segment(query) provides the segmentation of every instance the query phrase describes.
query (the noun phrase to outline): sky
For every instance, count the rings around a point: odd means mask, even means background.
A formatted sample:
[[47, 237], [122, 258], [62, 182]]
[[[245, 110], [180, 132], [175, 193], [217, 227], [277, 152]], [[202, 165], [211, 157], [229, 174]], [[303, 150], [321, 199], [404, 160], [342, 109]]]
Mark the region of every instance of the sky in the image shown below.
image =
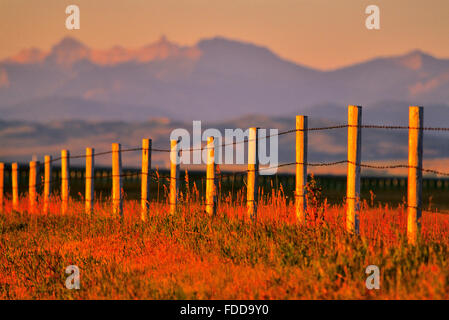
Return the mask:
[[[338, 0], [163, 0], [41, 0], [37, 1], [23, 0], [0, 0], [0, 61], [26, 48], [36, 47], [48, 50], [64, 36], [73, 36], [94, 49], [102, 49], [120, 45], [130, 48], [139, 47], [155, 41], [165, 34], [170, 41], [185, 45], [193, 45], [200, 39], [218, 36], [249, 42], [267, 47], [283, 58], [308, 66], [325, 70], [337, 68], [379, 56], [395, 55], [419, 49], [441, 58], [449, 58], [449, 0]], [[81, 30], [66, 30], [65, 25], [66, 16], [65, 8], [73, 3], [80, 7]], [[368, 30], [365, 26], [365, 8], [369, 5], [377, 5], [380, 9], [380, 30]]]

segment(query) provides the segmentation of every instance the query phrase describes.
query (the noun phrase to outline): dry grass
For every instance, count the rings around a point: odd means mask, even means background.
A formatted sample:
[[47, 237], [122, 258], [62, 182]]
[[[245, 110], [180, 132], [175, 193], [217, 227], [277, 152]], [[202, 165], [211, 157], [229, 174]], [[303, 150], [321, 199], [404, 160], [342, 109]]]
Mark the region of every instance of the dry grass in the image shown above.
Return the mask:
[[[49, 214], [27, 212], [28, 201], [24, 199], [18, 212], [12, 211], [8, 200], [0, 217], [0, 298], [5, 299], [434, 299], [449, 299], [449, 216], [435, 213], [423, 213], [423, 237], [417, 246], [408, 246], [404, 238], [406, 217], [404, 208], [370, 208], [364, 203], [361, 214], [361, 236], [348, 236], [344, 230], [344, 208], [328, 205], [316, 197], [308, 200], [315, 203], [309, 214], [308, 227], [300, 227], [295, 224], [293, 208], [279, 190], [263, 197], [257, 221], [246, 220], [242, 192], [234, 200], [222, 200], [216, 217], [207, 217], [199, 201], [183, 202], [175, 216], [168, 215], [168, 205], [152, 203], [147, 223], [141, 222], [139, 204], [134, 201], [125, 201], [124, 218], [114, 217], [107, 203], [97, 203], [92, 217], [83, 213], [83, 203], [73, 202], [69, 213], [60, 215], [58, 201], [52, 202]], [[373, 263], [381, 269], [381, 290], [367, 290], [365, 286], [365, 268]], [[81, 290], [69, 290], [65, 288], [65, 267], [76, 264], [81, 270]]]

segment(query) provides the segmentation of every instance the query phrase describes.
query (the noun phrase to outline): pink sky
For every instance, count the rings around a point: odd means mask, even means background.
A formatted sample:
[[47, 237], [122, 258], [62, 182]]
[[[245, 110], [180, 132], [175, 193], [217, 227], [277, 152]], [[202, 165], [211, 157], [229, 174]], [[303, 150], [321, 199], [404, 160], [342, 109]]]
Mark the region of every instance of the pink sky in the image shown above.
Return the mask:
[[[0, 60], [9, 57], [24, 48], [35, 46], [47, 50], [64, 36], [72, 35], [93, 48], [107, 48], [117, 44], [127, 47], [137, 47], [156, 41], [163, 33], [172, 41], [185, 45], [193, 45], [200, 39], [218, 35], [254, 43], [268, 47], [283, 58], [321, 69], [330, 69], [369, 59], [376, 56], [400, 54], [417, 48], [439, 57], [449, 57], [449, 0], [424, 1], [420, 0], [369, 0], [344, 0], [340, 1], [310, 0], [235, 0], [221, 1], [199, 0], [130, 0], [124, 1], [102, 0], [42, 0], [38, 1], [20, 0], [1, 0], [0, 5]], [[381, 12], [381, 30], [375, 31], [365, 29], [365, 8], [372, 4], [379, 5]], [[77, 3], [81, 12], [81, 29], [69, 31], [65, 27], [65, 6]]]

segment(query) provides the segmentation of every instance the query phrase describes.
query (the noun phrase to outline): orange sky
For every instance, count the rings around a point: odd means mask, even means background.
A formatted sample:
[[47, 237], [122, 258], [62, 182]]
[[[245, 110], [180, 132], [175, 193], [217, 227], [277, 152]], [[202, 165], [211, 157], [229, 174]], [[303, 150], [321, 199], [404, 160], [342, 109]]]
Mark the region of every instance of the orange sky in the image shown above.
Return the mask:
[[[65, 36], [72, 35], [93, 48], [106, 48], [118, 44], [127, 47], [137, 47], [154, 41], [164, 34], [171, 40], [186, 45], [192, 45], [199, 39], [219, 35], [267, 46], [282, 57], [300, 63], [322, 69], [334, 68], [382, 55], [400, 54], [418, 48], [439, 57], [449, 57], [449, 0], [338, 0], [170, 0], [41, 0], [37, 1], [23, 0], [0, 0], [0, 59], [4, 59], [24, 48], [34, 46], [46, 49]], [[377, 31], [365, 29], [365, 7], [371, 4], [377, 4], [381, 10], [381, 30]], [[79, 5], [81, 13], [81, 29], [69, 31], [65, 27], [65, 7], [71, 4]]]

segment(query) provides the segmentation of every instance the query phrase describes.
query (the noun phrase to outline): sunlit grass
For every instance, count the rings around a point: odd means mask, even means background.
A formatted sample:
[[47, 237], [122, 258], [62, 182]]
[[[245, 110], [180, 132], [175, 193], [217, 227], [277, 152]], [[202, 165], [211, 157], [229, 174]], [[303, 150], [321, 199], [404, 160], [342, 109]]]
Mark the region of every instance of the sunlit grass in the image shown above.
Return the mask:
[[[35, 213], [28, 212], [28, 199], [21, 200], [19, 212], [12, 212], [10, 200], [6, 202], [0, 218], [0, 298], [5, 299], [336, 299], [396, 299], [449, 298], [449, 216], [441, 214], [423, 213], [423, 235], [417, 246], [409, 246], [404, 237], [405, 232], [406, 212], [405, 208], [371, 207], [364, 203], [360, 214], [361, 236], [350, 236], [344, 231], [345, 212], [343, 207], [329, 205], [317, 196], [308, 200], [315, 205], [309, 208], [307, 227], [296, 226], [293, 207], [279, 189], [260, 202], [257, 221], [247, 220], [243, 193], [232, 200], [226, 198], [219, 204], [217, 217], [210, 217], [205, 214], [204, 207], [195, 195], [188, 196], [191, 201], [182, 200], [176, 215], [170, 216], [166, 203], [151, 203], [149, 216], [146, 222], [140, 221], [140, 204], [135, 201], [125, 201], [123, 219], [112, 215], [108, 201], [96, 203], [94, 212], [91, 216], [84, 214], [82, 202], [72, 202], [68, 214], [60, 215], [58, 199], [51, 202], [49, 214], [43, 214], [39, 208]], [[81, 270], [81, 290], [68, 290], [65, 286], [65, 267], [76, 264]], [[381, 290], [367, 290], [365, 268], [370, 264], [378, 265], [381, 272]]]

